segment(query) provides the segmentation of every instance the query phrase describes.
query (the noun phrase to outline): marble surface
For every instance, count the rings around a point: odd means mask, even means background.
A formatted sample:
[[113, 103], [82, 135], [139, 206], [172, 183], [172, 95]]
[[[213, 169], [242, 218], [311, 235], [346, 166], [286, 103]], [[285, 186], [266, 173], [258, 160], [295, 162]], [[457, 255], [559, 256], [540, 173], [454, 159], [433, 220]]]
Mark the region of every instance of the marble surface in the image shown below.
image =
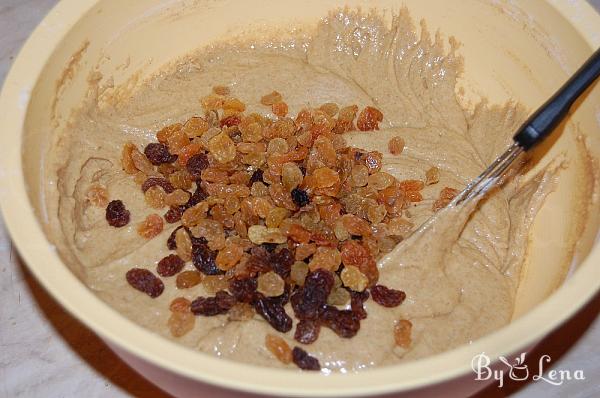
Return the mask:
[[[0, 397], [119, 397], [169, 398], [166, 394], [129, 368], [92, 332], [64, 311], [33, 278], [21, 262], [0, 219]], [[553, 361], [544, 369], [583, 370], [586, 380], [571, 380], [558, 387], [542, 381], [524, 383], [507, 381], [502, 389], [494, 385], [480, 393], [477, 397], [551, 398], [568, 396], [574, 398], [600, 396], [600, 316], [600, 295], [597, 295], [589, 304], [566, 324], [546, 338], [528, 358], [527, 363], [531, 372], [537, 373], [539, 358], [546, 353]], [[58, 0], [0, 0], [0, 84], [4, 78], [20, 47], [37, 24]], [[590, 0], [599, 10], [600, 0]]]

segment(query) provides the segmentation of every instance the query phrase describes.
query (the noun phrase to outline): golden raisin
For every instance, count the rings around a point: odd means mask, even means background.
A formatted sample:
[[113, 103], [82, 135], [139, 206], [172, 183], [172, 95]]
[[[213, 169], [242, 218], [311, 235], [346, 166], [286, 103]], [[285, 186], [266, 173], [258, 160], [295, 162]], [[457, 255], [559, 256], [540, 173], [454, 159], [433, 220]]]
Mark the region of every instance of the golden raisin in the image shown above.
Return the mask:
[[208, 146], [211, 153], [217, 162], [222, 163], [226, 163], [234, 160], [236, 153], [236, 149], [235, 144], [228, 134], [222, 131], [222, 133], [214, 137], [209, 141]]
[[172, 312], [189, 312], [191, 303], [189, 300], [183, 297], [179, 297], [174, 299], [171, 303], [168, 309]]
[[137, 231], [139, 235], [147, 239], [151, 239], [155, 237], [161, 233], [164, 225], [163, 220], [161, 216], [157, 214], [151, 214], [141, 223], [138, 226]]
[[354, 291], [360, 292], [364, 291], [368, 284], [368, 278], [355, 266], [350, 265], [346, 265], [341, 273], [341, 279], [344, 285], [345, 286]]
[[99, 185], [92, 185], [88, 190], [86, 196], [87, 200], [95, 207], [105, 208], [109, 204], [109, 199], [107, 189]]
[[201, 283], [204, 275], [197, 271], [183, 271], [177, 275], [176, 280], [176, 287], [179, 289], [185, 289], [193, 287]]
[[165, 197], [166, 195], [162, 187], [155, 185], [146, 190], [145, 194], [145, 201], [148, 206], [154, 209], [162, 209], [165, 205]]
[[257, 291], [263, 294], [268, 297], [274, 297], [279, 296], [284, 293], [285, 284], [284, 280], [276, 273], [272, 271], [268, 272], [260, 275], [257, 279]]
[[192, 242], [188, 232], [183, 228], [181, 228], [176, 231], [175, 236], [176, 247], [177, 255], [184, 261], [190, 261], [192, 258]]
[[216, 258], [216, 264], [221, 270], [226, 271], [234, 267], [240, 260], [244, 252], [243, 248], [237, 244], [231, 243], [227, 243], [224, 248], [219, 251]]
[[425, 184], [428, 185], [432, 185], [438, 183], [440, 178], [439, 171], [438, 167], [433, 166], [435, 167], [432, 167], [426, 171], [426, 179]]
[[367, 106], [359, 115], [357, 121], [357, 128], [362, 131], [370, 131], [379, 129], [379, 124], [383, 119], [383, 114], [377, 109], [373, 107]]
[[397, 322], [394, 328], [394, 337], [396, 345], [402, 348], [408, 349], [410, 347], [412, 340], [411, 338], [412, 324], [409, 320], [402, 319]]
[[289, 345], [280, 337], [269, 334], [267, 334], [265, 338], [265, 346], [278, 360], [284, 364], [290, 364], [292, 361], [292, 351]]
[[282, 118], [286, 116], [288, 112], [288, 105], [284, 102], [277, 102], [272, 105], [272, 113], [281, 118]]
[[276, 91], [273, 91], [273, 92], [262, 97], [260, 101], [263, 105], [267, 106], [271, 106], [274, 104], [282, 101], [282, 97], [281, 94]]
[[168, 321], [168, 325], [172, 336], [178, 338], [183, 336], [193, 330], [195, 323], [195, 315], [190, 312], [173, 312], [170, 317]]
[[405, 146], [405, 142], [403, 138], [396, 136], [398, 137], [393, 137], [388, 143], [388, 149], [392, 155], [400, 155], [403, 151]]

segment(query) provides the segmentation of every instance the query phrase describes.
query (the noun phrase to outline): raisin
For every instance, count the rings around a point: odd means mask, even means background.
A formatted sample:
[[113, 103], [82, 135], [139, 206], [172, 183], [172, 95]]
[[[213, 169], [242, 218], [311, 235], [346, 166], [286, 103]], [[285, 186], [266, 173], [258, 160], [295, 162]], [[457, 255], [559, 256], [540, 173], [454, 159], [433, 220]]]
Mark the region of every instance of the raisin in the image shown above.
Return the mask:
[[183, 214], [184, 208], [185, 207], [179, 206], [175, 207], [173, 207], [168, 210], [164, 215], [165, 221], [168, 223], [172, 224], [180, 221]]
[[235, 304], [235, 298], [225, 291], [218, 291], [214, 297], [197, 297], [191, 304], [191, 312], [197, 315], [210, 316], [214, 316], [227, 313]]
[[183, 336], [193, 330], [195, 323], [195, 317], [189, 312], [173, 312], [169, 318], [167, 323], [169, 327], [172, 336], [177, 338]]
[[155, 237], [161, 233], [164, 225], [162, 217], [157, 214], [150, 214], [142, 223], [138, 224], [137, 231], [140, 236], [146, 239], [151, 239]]
[[164, 163], [174, 163], [177, 159], [177, 155], [171, 155], [166, 145], [159, 143], [150, 143], [144, 148], [144, 153], [148, 159], [152, 164], [156, 166], [160, 165]]
[[200, 185], [198, 185], [194, 193], [184, 207], [188, 208], [192, 207], [196, 205], [205, 200], [209, 196], [203, 189]]
[[255, 299], [257, 286], [257, 280], [253, 278], [246, 278], [242, 279], [236, 279], [230, 280], [229, 285], [229, 290], [238, 302], [248, 303], [252, 303]]
[[320, 329], [320, 325], [317, 321], [309, 320], [301, 320], [296, 326], [294, 337], [297, 341], [303, 344], [310, 344], [317, 340], [319, 335]]
[[167, 248], [170, 250], [176, 250], [177, 247], [176, 242], [176, 235], [178, 230], [184, 227], [182, 226], [180, 226], [173, 230], [167, 241]]
[[260, 245], [262, 247], [270, 253], [273, 253], [277, 247], [279, 245], [275, 243], [264, 243]]
[[270, 259], [270, 264], [273, 270], [284, 279], [290, 275], [291, 267], [294, 262], [294, 257], [289, 249], [283, 247], [279, 252], [271, 254]]
[[396, 345], [402, 348], [407, 349], [411, 346], [411, 339], [412, 323], [408, 320], [402, 319], [397, 322], [394, 328], [394, 337]]
[[147, 179], [146, 179], [142, 185], [142, 191], [145, 193], [150, 188], [157, 185], [163, 188], [163, 190], [167, 193], [172, 193], [175, 189], [171, 183], [166, 179], [161, 177], [151, 177]]
[[284, 293], [285, 285], [285, 281], [276, 273], [272, 271], [259, 275], [257, 279], [257, 291], [268, 297], [276, 297], [280, 296]]
[[240, 117], [236, 116], [237, 115], [232, 115], [221, 120], [220, 122], [220, 126], [223, 127], [230, 127], [239, 125], [241, 121]]
[[260, 296], [259, 297], [254, 304], [256, 312], [260, 315], [276, 330], [280, 332], [285, 333], [292, 329], [292, 319], [286, 312], [280, 301], [276, 298]]
[[164, 277], [168, 277], [173, 276], [180, 272], [186, 263], [177, 255], [172, 254], [167, 256], [159, 261], [157, 267], [157, 272], [160, 276]]
[[357, 121], [357, 128], [362, 131], [366, 131], [379, 130], [379, 124], [383, 119], [383, 114], [377, 109], [373, 107], [367, 106], [359, 115]]
[[133, 268], [126, 273], [126, 280], [132, 287], [146, 294], [152, 298], [155, 298], [161, 295], [164, 289], [164, 285], [162, 281], [151, 272], [149, 270], [137, 268]]
[[117, 228], [122, 227], [128, 224], [130, 220], [130, 213], [125, 207], [121, 200], [112, 200], [108, 205], [106, 209], [106, 219], [109, 225]]
[[359, 292], [350, 291], [351, 301], [351, 310], [356, 316], [359, 320], [367, 318], [367, 313], [363, 306], [364, 302], [368, 300], [369, 294], [367, 291]]
[[371, 288], [371, 295], [374, 301], [379, 304], [385, 307], [395, 307], [401, 304], [405, 300], [406, 296], [405, 292], [398, 290], [388, 288], [382, 285], [376, 285]]
[[265, 345], [268, 350], [280, 361], [285, 364], [288, 364], [292, 362], [292, 351], [288, 344], [280, 337], [268, 334], [267, 334], [265, 338]]
[[251, 185], [256, 182], [263, 182], [263, 174], [264, 174], [263, 170], [259, 169], [258, 169], [256, 170], [255, 170], [250, 179], [249, 185]]
[[200, 180], [202, 171], [209, 167], [209, 163], [207, 155], [203, 153], [198, 153], [193, 156], [187, 161], [186, 168], [191, 177], [195, 180]]
[[185, 271], [177, 275], [176, 282], [176, 287], [179, 289], [184, 289], [194, 287], [202, 282], [203, 276], [200, 272], [196, 271]]
[[333, 287], [334, 281], [333, 273], [320, 269], [308, 274], [304, 282], [304, 286], [294, 292], [291, 298], [292, 307], [298, 319], [318, 319], [319, 312], [326, 303], [329, 295]]
[[195, 267], [201, 272], [206, 275], [215, 275], [224, 274], [224, 272], [217, 267], [216, 262], [216, 252], [210, 250], [206, 244], [200, 244], [198, 245], [193, 245], [192, 250], [192, 260]]
[[176, 298], [171, 302], [169, 306], [169, 310], [172, 312], [189, 312], [191, 303], [189, 300], [183, 297], [180, 297]]
[[355, 336], [360, 328], [360, 318], [351, 310], [340, 310], [333, 306], [328, 305], [322, 309], [320, 316], [320, 320], [323, 325], [329, 328], [342, 338], [350, 338]]
[[291, 191], [291, 196], [294, 203], [300, 207], [304, 207], [310, 203], [310, 200], [307, 192], [301, 189], [297, 188], [296, 188]]
[[305, 370], [316, 371], [320, 371], [321, 369], [318, 359], [311, 356], [305, 351], [298, 347], [294, 347], [292, 351], [292, 360], [300, 369]]

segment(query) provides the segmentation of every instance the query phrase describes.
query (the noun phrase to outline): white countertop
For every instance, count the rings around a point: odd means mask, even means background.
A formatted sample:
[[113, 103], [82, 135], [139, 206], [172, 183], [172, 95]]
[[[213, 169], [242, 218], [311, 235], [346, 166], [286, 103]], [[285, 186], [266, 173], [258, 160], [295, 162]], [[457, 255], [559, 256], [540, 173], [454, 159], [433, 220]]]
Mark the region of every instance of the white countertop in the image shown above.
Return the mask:
[[[165, 398], [169, 396], [138, 375], [125, 364], [92, 332], [64, 311], [33, 278], [22, 264], [0, 219], [0, 398], [9, 397], [128, 397]], [[600, 396], [600, 293], [569, 322], [545, 339], [527, 359], [530, 372], [537, 373], [539, 358], [546, 353], [553, 361], [543, 369], [582, 370], [586, 379], [566, 381], [559, 387], [543, 381], [522, 383], [505, 381], [505, 388], [490, 387], [476, 397], [556, 398], [561, 397], [578, 398]], [[0, 85], [20, 47], [37, 24], [58, 0], [0, 0]], [[600, 0], [590, 0], [599, 10]]]

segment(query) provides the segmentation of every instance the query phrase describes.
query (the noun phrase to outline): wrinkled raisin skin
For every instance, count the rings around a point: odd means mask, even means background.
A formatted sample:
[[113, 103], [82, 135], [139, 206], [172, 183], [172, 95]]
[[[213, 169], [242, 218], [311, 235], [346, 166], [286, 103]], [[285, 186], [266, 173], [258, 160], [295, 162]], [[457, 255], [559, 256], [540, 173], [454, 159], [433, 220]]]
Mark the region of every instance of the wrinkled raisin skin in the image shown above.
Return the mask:
[[126, 280], [132, 287], [146, 294], [152, 298], [155, 298], [161, 295], [164, 289], [164, 285], [162, 281], [151, 272], [145, 269], [133, 268], [126, 273]]
[[291, 298], [292, 307], [298, 319], [302, 320], [309, 319], [314, 320], [318, 318], [320, 311], [326, 303], [328, 297], [333, 287], [334, 281], [333, 273], [320, 269], [308, 274], [305, 280], [304, 286], [295, 291]]
[[203, 170], [209, 167], [209, 161], [207, 155], [203, 153], [198, 153], [190, 158], [186, 164], [186, 168], [189, 173], [194, 180], [198, 180], [201, 178], [201, 174]]
[[307, 320], [301, 320], [296, 326], [294, 337], [297, 341], [303, 344], [310, 344], [316, 341], [318, 338], [320, 330], [320, 325], [317, 321]]
[[235, 298], [225, 291], [218, 291], [214, 297], [197, 297], [191, 304], [191, 312], [197, 315], [210, 316], [214, 316], [227, 313], [236, 303]]
[[168, 277], [173, 276], [180, 272], [186, 263], [177, 255], [172, 254], [165, 257], [158, 262], [157, 268], [157, 272], [160, 276], [164, 277]]
[[280, 332], [285, 333], [292, 329], [292, 319], [286, 312], [280, 301], [276, 298], [272, 298], [261, 296], [259, 296], [254, 305], [256, 312], [260, 315], [276, 330]]
[[175, 250], [177, 249], [176, 240], [176, 234], [179, 229], [183, 228], [183, 226], [179, 226], [172, 232], [167, 241], [167, 248], [170, 250]]
[[164, 217], [166, 222], [172, 224], [180, 221], [182, 216], [185, 209], [184, 207], [180, 206], [179, 207], [175, 207], [171, 208], [165, 213]]
[[210, 250], [206, 244], [198, 244], [192, 246], [192, 260], [195, 267], [201, 272], [206, 275], [217, 275], [224, 274], [224, 271], [220, 270], [216, 264], [216, 252]]
[[171, 155], [166, 145], [159, 143], [150, 143], [144, 148], [144, 153], [148, 159], [152, 164], [156, 166], [160, 165], [164, 163], [172, 163], [177, 160], [177, 155]]
[[130, 220], [130, 213], [125, 207], [121, 200], [112, 200], [108, 205], [106, 209], [106, 219], [109, 225], [118, 228], [122, 227], [128, 224]]
[[307, 192], [301, 189], [297, 188], [296, 188], [291, 191], [291, 193], [292, 199], [296, 205], [300, 206], [298, 207], [303, 207], [309, 204], [310, 200]]
[[143, 183], [141, 188], [144, 193], [149, 189], [152, 187], [157, 185], [163, 188], [163, 190], [167, 193], [171, 193], [175, 190], [173, 186], [169, 181], [164, 178], [160, 177], [150, 177]]
[[360, 321], [367, 318], [367, 313], [363, 305], [368, 299], [369, 295], [368, 291], [358, 292], [350, 291], [351, 299], [351, 309]]
[[292, 351], [292, 355], [293, 361], [300, 369], [305, 370], [316, 371], [320, 371], [321, 367], [319, 361], [315, 358], [311, 356], [304, 350], [298, 347], [294, 347]]
[[388, 308], [395, 307], [399, 305], [405, 300], [406, 296], [405, 292], [398, 290], [388, 288], [382, 285], [376, 285], [371, 288], [371, 295], [374, 301], [379, 304], [383, 306]]
[[283, 278], [285, 279], [290, 275], [291, 267], [294, 262], [294, 257], [290, 250], [286, 248], [282, 248], [279, 252], [271, 254], [270, 259], [271, 266], [274, 272], [275, 272]]
[[186, 208], [192, 207], [196, 205], [206, 199], [209, 195], [198, 185], [194, 193], [185, 205]]
[[238, 302], [248, 303], [252, 303], [256, 297], [257, 281], [255, 278], [246, 278], [242, 279], [234, 279], [229, 282], [229, 290]]
[[326, 306], [321, 310], [320, 319], [323, 325], [329, 328], [342, 338], [351, 338], [355, 336], [360, 328], [360, 319], [352, 310], [340, 310], [333, 306]]

